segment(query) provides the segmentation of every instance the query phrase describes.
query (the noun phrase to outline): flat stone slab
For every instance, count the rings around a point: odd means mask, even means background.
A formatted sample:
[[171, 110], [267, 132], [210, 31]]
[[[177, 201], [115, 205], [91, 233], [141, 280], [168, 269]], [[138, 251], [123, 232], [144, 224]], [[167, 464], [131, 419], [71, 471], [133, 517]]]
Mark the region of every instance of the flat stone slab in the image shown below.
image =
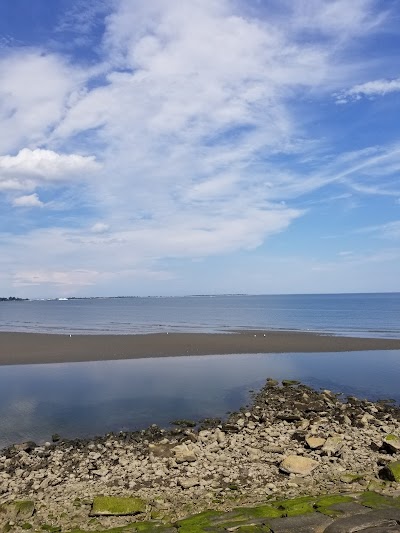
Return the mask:
[[335, 513], [336, 511], [338, 514], [338, 518], [344, 518], [348, 516], [351, 516], [359, 514], [365, 514], [371, 512], [371, 509], [364, 506], [358, 503], [354, 502], [349, 502], [347, 503], [342, 503], [334, 504], [329, 507], [329, 510]]
[[345, 518], [336, 519], [331, 525], [327, 527], [324, 533], [355, 533], [363, 531], [396, 531], [394, 528], [398, 527], [400, 523], [400, 510], [396, 509], [381, 509], [363, 514], [359, 514]]
[[35, 511], [35, 505], [33, 501], [27, 500], [17, 501], [5, 503], [0, 506], [0, 525], [5, 524], [8, 520], [17, 521], [22, 521], [27, 520], [32, 517]]
[[326, 529], [333, 521], [333, 519], [319, 513], [313, 513], [299, 516], [272, 519], [267, 522], [273, 533], [323, 533]]
[[122, 516], [135, 515], [146, 511], [146, 502], [140, 498], [126, 497], [116, 497], [98, 496], [94, 498], [90, 516]]
[[365, 529], [362, 530], [362, 533], [393, 533], [400, 532], [400, 528], [398, 525], [394, 525], [393, 527], [389, 525], [381, 527], [376, 527]]
[[280, 470], [286, 473], [292, 473], [304, 476], [311, 474], [312, 471], [319, 466], [318, 462], [312, 459], [303, 456], [293, 455], [289, 455], [281, 462], [280, 466]]

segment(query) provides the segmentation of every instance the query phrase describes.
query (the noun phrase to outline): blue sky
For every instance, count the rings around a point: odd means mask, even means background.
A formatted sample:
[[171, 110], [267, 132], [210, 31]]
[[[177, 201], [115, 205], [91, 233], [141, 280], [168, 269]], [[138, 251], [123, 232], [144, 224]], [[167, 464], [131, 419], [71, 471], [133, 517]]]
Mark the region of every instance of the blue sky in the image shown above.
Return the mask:
[[399, 134], [400, 76], [398, 53], [400, 46], [400, 2], [371, 0], [191, 0], [184, 3], [177, 0], [34, 0], [17, 0], [0, 2], [0, 295], [39, 297], [113, 295], [172, 295], [208, 293], [307, 293], [400, 291], [400, 139]]

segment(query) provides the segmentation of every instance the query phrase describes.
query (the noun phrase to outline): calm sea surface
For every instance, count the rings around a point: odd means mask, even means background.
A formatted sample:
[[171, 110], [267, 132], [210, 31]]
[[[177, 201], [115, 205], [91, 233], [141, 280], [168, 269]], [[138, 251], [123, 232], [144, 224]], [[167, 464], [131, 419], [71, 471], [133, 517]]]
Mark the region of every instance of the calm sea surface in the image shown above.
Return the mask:
[[118, 298], [83, 300], [51, 301], [0, 302], [0, 331], [15, 331], [61, 333], [109, 333], [122, 334], [165, 331], [223, 331], [238, 328], [306, 330], [349, 335], [384, 337], [400, 337], [400, 293], [385, 294], [296, 295], [264, 296], [216, 296], [160, 298]]
[[[198, 420], [205, 417], [222, 417], [230, 410], [236, 410], [250, 400], [249, 390], [258, 390], [269, 376], [278, 379], [298, 379], [316, 388], [320, 387], [371, 399], [393, 398], [400, 403], [400, 350], [339, 353], [227, 355], [39, 365], [0, 366], [0, 449], [12, 443], [29, 439], [44, 443], [54, 432], [66, 437], [88, 437], [113, 431], [141, 429], [153, 423], [166, 427], [174, 419], [185, 418]], [[338, 334], [378, 337], [400, 337], [400, 294], [368, 294], [362, 295], [269, 296], [234, 296], [167, 298], [134, 298], [55, 301], [0, 302], [0, 331], [95, 333], [131, 333], [165, 331], [227, 331], [239, 328], [306, 330]]]
[[297, 379], [316, 388], [321, 387], [369, 399], [392, 398], [399, 402], [400, 351], [388, 351], [344, 353], [220, 355], [80, 363], [10, 366], [0, 367], [0, 447], [30, 439], [40, 442], [49, 440], [55, 431], [65, 437], [89, 437], [112, 431], [141, 429], [153, 423], [166, 427], [171, 421], [181, 418], [198, 420], [205, 417], [223, 417], [228, 410], [236, 410], [250, 400], [249, 390], [258, 390], [269, 376], [278, 379]]

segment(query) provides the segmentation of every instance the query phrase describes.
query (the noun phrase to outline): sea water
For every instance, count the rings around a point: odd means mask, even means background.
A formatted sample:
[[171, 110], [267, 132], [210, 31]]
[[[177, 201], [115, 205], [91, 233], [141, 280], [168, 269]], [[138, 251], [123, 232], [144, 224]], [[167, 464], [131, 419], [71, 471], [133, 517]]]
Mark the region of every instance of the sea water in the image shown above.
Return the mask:
[[33, 439], [38, 442], [49, 440], [54, 432], [68, 438], [96, 436], [108, 432], [142, 429], [154, 423], [167, 428], [172, 420], [191, 419], [197, 421], [206, 417], [224, 417], [228, 411], [236, 410], [250, 401], [250, 391], [262, 387], [267, 377], [278, 379], [297, 379], [317, 389], [322, 388], [370, 399], [392, 398], [400, 403], [400, 350], [339, 353], [219, 355], [211, 356], [176, 357], [79, 363], [63, 363], [40, 365], [0, 366], [0, 448], [15, 442]]
[[[400, 403], [400, 350], [339, 353], [226, 355], [40, 365], [0, 366], [0, 448], [15, 442], [31, 439], [41, 442], [50, 439], [52, 433], [58, 433], [65, 437], [89, 437], [111, 431], [142, 429], [152, 423], [167, 427], [173, 419], [186, 418], [198, 420], [204, 417], [222, 417], [230, 410], [235, 410], [249, 401], [249, 390], [258, 390], [269, 376], [278, 379], [298, 379], [316, 388], [320, 387], [371, 399], [393, 398]], [[118, 334], [183, 331], [208, 332], [247, 329], [295, 330], [368, 337], [400, 338], [400, 293], [390, 294], [290, 295], [278, 296], [201, 296], [177, 298], [119, 298], [0, 302], [0, 331], [61, 333]]]
[[286, 295], [249, 296], [245, 295], [176, 297], [164, 298], [111, 298], [38, 301], [0, 302], [0, 331], [63, 333], [114, 334], [144, 333], [174, 331], [212, 332], [239, 329], [257, 329], [313, 331], [346, 335], [400, 338], [400, 293], [377, 294]]

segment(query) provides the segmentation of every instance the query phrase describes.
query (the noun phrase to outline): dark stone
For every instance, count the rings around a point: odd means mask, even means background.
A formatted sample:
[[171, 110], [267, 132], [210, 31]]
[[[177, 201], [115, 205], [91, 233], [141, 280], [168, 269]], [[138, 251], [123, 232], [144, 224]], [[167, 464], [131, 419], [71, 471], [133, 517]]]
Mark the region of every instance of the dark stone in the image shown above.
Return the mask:
[[35, 442], [31, 441], [27, 441], [19, 444], [15, 444], [14, 446], [14, 450], [18, 452], [21, 451], [25, 451], [23, 452], [29, 453], [37, 447], [37, 445]]
[[304, 442], [307, 435], [307, 432], [303, 430], [297, 430], [299, 431], [295, 431], [292, 436], [292, 439], [297, 441], [300, 442]]
[[300, 415], [291, 413], [278, 413], [275, 418], [279, 420], [282, 420], [290, 422], [300, 421], [302, 418]]
[[273, 533], [321, 533], [325, 531], [327, 526], [331, 525], [334, 519], [319, 513], [313, 513], [298, 516], [272, 519], [267, 522]]
[[383, 510], [372, 511], [365, 514], [359, 514], [348, 517], [335, 520], [332, 524], [325, 529], [324, 533], [349, 533], [368, 530], [373, 531], [380, 531], [375, 528], [380, 528], [381, 532], [385, 531], [396, 531], [395, 527], [400, 523], [400, 510], [396, 509], [381, 509]]

